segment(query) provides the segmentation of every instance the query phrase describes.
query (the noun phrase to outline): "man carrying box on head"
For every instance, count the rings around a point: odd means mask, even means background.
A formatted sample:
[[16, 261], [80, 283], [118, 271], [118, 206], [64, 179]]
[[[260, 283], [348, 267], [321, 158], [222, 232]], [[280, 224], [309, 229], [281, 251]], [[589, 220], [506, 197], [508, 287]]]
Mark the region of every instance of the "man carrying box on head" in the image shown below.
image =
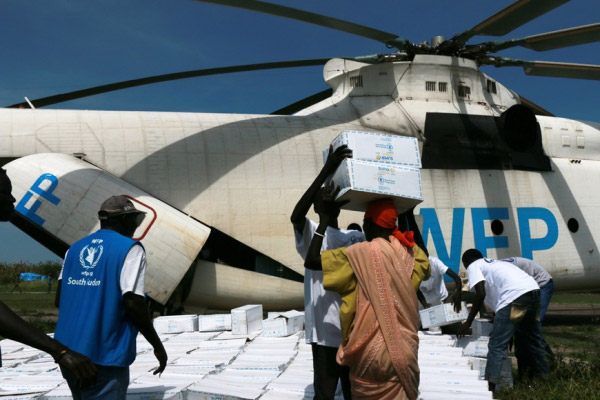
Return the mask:
[[[533, 278], [512, 264], [502, 261], [486, 259], [477, 249], [469, 249], [462, 255], [462, 261], [467, 271], [470, 289], [477, 293], [467, 320], [458, 331], [457, 337], [464, 336], [484, 301], [495, 313], [494, 323], [488, 346], [488, 359], [485, 372], [485, 378], [488, 382], [490, 390], [495, 391], [497, 385], [501, 384], [501, 373], [502, 365], [508, 353], [508, 346], [511, 339], [515, 335], [515, 353], [518, 360], [523, 357], [529, 357], [531, 369], [527, 372], [532, 377], [541, 377], [547, 374], [549, 370], [546, 360], [543, 341], [537, 319], [540, 305], [540, 293], [538, 285]], [[519, 371], [521, 375], [525, 371]]]
[[[336, 354], [342, 338], [339, 313], [341, 301], [339, 294], [323, 289], [323, 274], [320, 268], [311, 269], [307, 267], [304, 278], [305, 328], [306, 342], [311, 344], [313, 356], [314, 382], [315, 399], [333, 399], [339, 379], [341, 381], [345, 399], [350, 399], [350, 385], [347, 368], [340, 367], [336, 361]], [[352, 156], [352, 151], [343, 144], [334, 151], [331, 145], [326, 162], [320, 172], [294, 208], [291, 218], [294, 229], [297, 250], [304, 260], [314, 239], [318, 240], [319, 249], [324, 250], [332, 248], [345, 247], [364, 240], [363, 232], [339, 229], [337, 218], [340, 212], [339, 205], [326, 200], [331, 194], [331, 186], [328, 192], [322, 186], [326, 180], [337, 168], [344, 159]], [[313, 203], [316, 214], [330, 216], [326, 224], [318, 224], [305, 217]]]

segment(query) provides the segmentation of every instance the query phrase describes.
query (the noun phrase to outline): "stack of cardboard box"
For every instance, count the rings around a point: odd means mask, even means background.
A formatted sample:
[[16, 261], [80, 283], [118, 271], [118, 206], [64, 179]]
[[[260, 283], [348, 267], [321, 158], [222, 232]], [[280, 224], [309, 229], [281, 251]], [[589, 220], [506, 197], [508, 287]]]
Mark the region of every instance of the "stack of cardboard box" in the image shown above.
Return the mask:
[[[365, 211], [367, 204], [374, 200], [391, 197], [400, 213], [409, 209], [423, 201], [420, 169], [421, 161], [419, 153], [418, 142], [416, 138], [388, 134], [353, 131], [344, 131], [332, 141], [334, 150], [343, 145], [347, 145], [353, 152], [353, 157], [343, 161], [331, 179], [341, 188], [337, 199], [341, 201], [346, 200], [350, 201], [342, 208], [357, 211]], [[329, 147], [323, 151], [325, 161], [329, 153]]]

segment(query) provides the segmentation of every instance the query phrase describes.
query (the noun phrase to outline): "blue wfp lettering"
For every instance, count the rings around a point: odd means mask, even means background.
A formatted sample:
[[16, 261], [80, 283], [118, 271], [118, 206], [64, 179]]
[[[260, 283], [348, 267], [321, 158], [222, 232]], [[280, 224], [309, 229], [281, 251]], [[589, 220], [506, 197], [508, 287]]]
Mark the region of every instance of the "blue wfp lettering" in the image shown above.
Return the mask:
[[[42, 198], [54, 205], [58, 205], [61, 200], [51, 193], [57, 188], [59, 180], [55, 175], [48, 173], [44, 173], [34, 183], [19, 202], [15, 208], [15, 210], [38, 225], [43, 226], [46, 220], [36, 214], [42, 203], [38, 198]], [[26, 206], [35, 194], [39, 197], [27, 208]], [[43, 188], [42, 185], [45, 181], [50, 183], [48, 188]]]
[[[516, 210], [522, 257], [533, 258], [533, 251], [547, 250], [553, 247], [558, 239], [558, 224], [555, 216], [549, 209], [538, 207], [518, 207]], [[448, 251], [436, 210], [432, 208], [420, 208], [420, 214], [424, 218], [422, 234], [425, 245], [430, 247], [428, 243], [430, 235], [439, 259], [455, 272], [459, 270], [463, 239], [465, 212], [465, 208], [453, 208], [453, 214], [450, 241], [450, 251]], [[500, 235], [496, 236], [485, 236], [485, 220], [510, 220], [509, 209], [504, 207], [496, 208], [471, 208], [474, 245], [486, 257], [488, 249], [509, 248], [509, 237]], [[541, 220], [547, 225], [547, 232], [545, 236], [540, 238], [531, 237], [530, 220]]]

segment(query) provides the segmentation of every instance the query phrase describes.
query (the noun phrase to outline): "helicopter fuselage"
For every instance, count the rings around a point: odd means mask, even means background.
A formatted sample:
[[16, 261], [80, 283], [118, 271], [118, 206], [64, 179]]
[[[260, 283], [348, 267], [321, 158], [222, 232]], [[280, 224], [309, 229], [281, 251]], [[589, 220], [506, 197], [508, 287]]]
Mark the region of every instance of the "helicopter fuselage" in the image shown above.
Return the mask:
[[[418, 137], [422, 152], [424, 202], [414, 211], [423, 217], [423, 235], [429, 250], [455, 271], [459, 271], [461, 252], [473, 246], [492, 259], [519, 256], [534, 258], [553, 275], [557, 290], [579, 290], [600, 288], [599, 212], [600, 192], [593, 189], [600, 180], [600, 131], [591, 124], [555, 117], [537, 116], [536, 144], [527, 149], [512, 149], [504, 131], [504, 114], [520, 102], [518, 95], [478, 70], [474, 61], [455, 57], [418, 55], [413, 60], [372, 65], [334, 58], [324, 66], [324, 77], [333, 89], [333, 96], [292, 116], [189, 113], [14, 109], [0, 109], [0, 157], [6, 162], [23, 157], [18, 170], [5, 165], [15, 184], [15, 197], [24, 210], [32, 210], [32, 200], [40, 200], [32, 215], [52, 214], [61, 203], [54, 204], [32, 188], [41, 174], [56, 175], [56, 199], [70, 194], [60, 186], [63, 179], [54, 166], [32, 161], [31, 168], [37, 175], [24, 176], [20, 171], [27, 168], [27, 157], [39, 153], [58, 153], [79, 159], [175, 209], [219, 234], [201, 245], [181, 266], [173, 267], [181, 273], [194, 267], [191, 301], [215, 308], [237, 304], [248, 298], [277, 306], [276, 299], [294, 299], [288, 305], [301, 304], [303, 263], [294, 247], [294, 232], [289, 220], [293, 207], [322, 167], [322, 151], [343, 129], [389, 133]], [[57, 238], [68, 246], [73, 237], [86, 235], [98, 226], [88, 220], [67, 236]], [[340, 225], [363, 221], [361, 213], [346, 211], [340, 216]], [[38, 224], [41, 231], [56, 232], [60, 230]], [[244, 259], [243, 254], [251, 254], [251, 260]]]

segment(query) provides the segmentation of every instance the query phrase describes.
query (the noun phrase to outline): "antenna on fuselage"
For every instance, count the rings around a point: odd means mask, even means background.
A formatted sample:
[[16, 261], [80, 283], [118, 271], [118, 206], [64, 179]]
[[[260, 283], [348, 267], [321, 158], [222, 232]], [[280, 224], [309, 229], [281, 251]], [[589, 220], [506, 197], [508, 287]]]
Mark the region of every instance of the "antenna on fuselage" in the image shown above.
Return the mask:
[[25, 96], [24, 98], [29, 105], [31, 109], [35, 109], [34, 105], [31, 102], [28, 98], [28, 97]]

